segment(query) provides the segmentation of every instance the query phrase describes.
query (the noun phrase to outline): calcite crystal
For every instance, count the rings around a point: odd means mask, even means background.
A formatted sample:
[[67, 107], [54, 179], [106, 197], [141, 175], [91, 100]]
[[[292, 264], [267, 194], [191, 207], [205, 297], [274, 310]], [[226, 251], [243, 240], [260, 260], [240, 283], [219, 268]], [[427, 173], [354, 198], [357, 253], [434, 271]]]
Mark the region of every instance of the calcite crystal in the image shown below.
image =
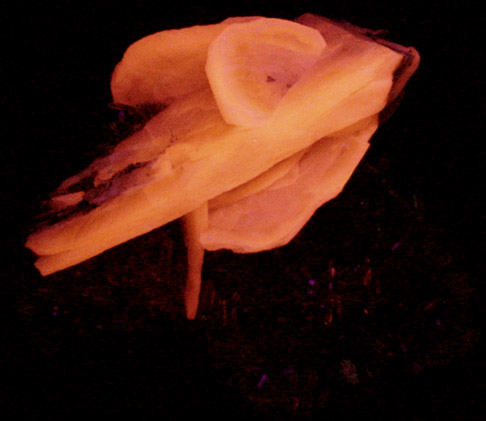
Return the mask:
[[55, 222], [45, 224], [28, 237], [26, 246], [38, 256], [36, 266], [44, 276], [74, 265], [179, 218], [185, 221], [189, 271], [186, 293], [186, 311], [189, 318], [195, 318], [204, 250], [229, 249], [239, 253], [256, 252], [282, 246], [294, 237], [319, 207], [340, 193], [369, 146], [369, 140], [380, 124], [380, 115], [392, 105], [419, 63], [417, 50], [378, 39], [373, 32], [306, 13], [293, 22], [278, 19], [257, 17], [231, 18], [218, 24], [163, 31], [141, 39], [130, 46], [113, 73], [111, 86], [114, 102], [127, 105], [160, 104], [162, 110], [147, 122], [142, 129], [119, 143], [110, 154], [99, 158], [83, 171], [64, 181], [49, 200], [52, 215], [58, 216]]

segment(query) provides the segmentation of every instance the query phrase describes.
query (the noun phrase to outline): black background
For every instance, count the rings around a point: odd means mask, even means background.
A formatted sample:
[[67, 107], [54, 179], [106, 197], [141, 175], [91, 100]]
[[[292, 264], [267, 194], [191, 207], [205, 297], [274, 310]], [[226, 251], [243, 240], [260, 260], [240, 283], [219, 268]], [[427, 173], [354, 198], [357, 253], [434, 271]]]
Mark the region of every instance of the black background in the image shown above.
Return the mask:
[[[480, 419], [484, 407], [483, 312], [484, 284], [481, 264], [484, 240], [480, 199], [483, 137], [481, 78], [480, 13], [465, 2], [313, 2], [193, 2], [182, 0], [167, 4], [144, 2], [59, 2], [55, 4], [2, 6], [2, 124], [1, 149], [3, 250], [1, 368], [0, 410], [14, 417], [119, 415], [180, 419], [187, 415], [262, 416], [295, 419], [327, 417], [331, 419], [369, 415], [380, 419]], [[289, 247], [248, 257], [216, 252], [208, 256], [205, 272], [217, 295], [215, 304], [203, 306], [204, 317], [193, 323], [183, 321], [180, 294], [184, 268], [184, 252], [177, 221], [77, 267], [44, 279], [32, 268], [33, 258], [22, 246], [41, 202], [61, 181], [89, 164], [110, 136], [110, 125], [118, 116], [108, 106], [110, 73], [130, 42], [163, 29], [218, 22], [231, 15], [263, 15], [292, 19], [306, 11], [376, 29], [388, 29], [390, 41], [415, 46], [423, 58], [398, 110], [373, 138], [371, 150], [340, 197], [322, 208]], [[316, 281], [310, 294], [309, 278]]]

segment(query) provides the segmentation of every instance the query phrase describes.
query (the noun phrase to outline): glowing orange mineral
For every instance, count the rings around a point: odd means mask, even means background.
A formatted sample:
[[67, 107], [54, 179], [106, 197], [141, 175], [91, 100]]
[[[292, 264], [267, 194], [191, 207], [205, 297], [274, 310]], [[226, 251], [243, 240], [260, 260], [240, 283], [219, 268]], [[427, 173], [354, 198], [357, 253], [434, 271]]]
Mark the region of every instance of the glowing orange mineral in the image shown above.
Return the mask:
[[308, 221], [316, 209], [339, 194], [369, 147], [369, 140], [378, 127], [380, 114], [398, 95], [418, 65], [419, 57], [416, 50], [368, 37], [370, 31], [336, 23], [319, 16], [306, 14], [293, 21], [258, 17], [230, 18], [219, 24], [164, 31], [145, 37], [130, 46], [113, 73], [111, 87], [115, 103], [130, 105], [161, 104], [164, 108], [144, 125], [143, 129], [124, 140], [108, 155], [96, 160], [82, 172], [64, 181], [50, 199], [51, 213], [60, 216], [56, 222], [45, 225], [29, 237], [25, 245], [38, 255], [36, 266], [44, 276], [74, 265], [178, 218], [184, 218], [189, 269], [185, 295], [186, 314], [189, 319], [196, 317], [204, 251], [226, 248], [242, 254], [271, 249], [288, 243]]

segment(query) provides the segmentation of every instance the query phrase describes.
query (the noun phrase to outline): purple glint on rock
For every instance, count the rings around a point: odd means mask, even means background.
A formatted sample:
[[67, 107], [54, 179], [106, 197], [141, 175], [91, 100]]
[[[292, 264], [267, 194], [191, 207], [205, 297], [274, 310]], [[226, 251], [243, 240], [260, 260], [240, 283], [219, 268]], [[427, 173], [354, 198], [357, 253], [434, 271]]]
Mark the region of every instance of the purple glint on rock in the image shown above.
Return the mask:
[[261, 388], [262, 387], [264, 383], [267, 379], [268, 376], [265, 374], [264, 373], [260, 380], [257, 386], [259, 388]]
[[310, 285], [313, 286], [314, 286], [316, 282], [314, 281], [316, 280], [310, 279], [309, 282]]

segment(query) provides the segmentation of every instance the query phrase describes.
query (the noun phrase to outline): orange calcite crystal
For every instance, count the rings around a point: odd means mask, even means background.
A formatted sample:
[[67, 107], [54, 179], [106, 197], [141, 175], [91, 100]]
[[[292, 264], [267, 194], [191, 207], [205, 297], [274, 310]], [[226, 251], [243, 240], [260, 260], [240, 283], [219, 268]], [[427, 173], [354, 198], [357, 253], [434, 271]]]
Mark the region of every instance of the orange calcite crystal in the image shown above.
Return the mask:
[[[111, 86], [114, 102], [130, 105], [158, 103], [164, 106], [141, 130], [123, 141], [108, 155], [95, 160], [87, 169], [63, 182], [50, 199], [52, 214], [65, 216], [40, 228], [28, 238], [26, 246], [38, 255], [37, 267], [43, 276], [69, 267], [183, 216], [186, 220], [190, 267], [200, 272], [204, 250], [230, 249], [242, 253], [263, 251], [283, 245], [294, 237], [319, 207], [339, 194], [368, 149], [369, 140], [378, 127], [381, 114], [398, 95], [419, 63], [417, 50], [368, 37], [369, 31], [335, 22], [319, 16], [306, 14], [293, 21], [258, 17], [231, 18], [219, 24], [164, 31], [148, 36], [130, 46], [113, 73]], [[185, 303], [193, 307], [195, 293]]]

